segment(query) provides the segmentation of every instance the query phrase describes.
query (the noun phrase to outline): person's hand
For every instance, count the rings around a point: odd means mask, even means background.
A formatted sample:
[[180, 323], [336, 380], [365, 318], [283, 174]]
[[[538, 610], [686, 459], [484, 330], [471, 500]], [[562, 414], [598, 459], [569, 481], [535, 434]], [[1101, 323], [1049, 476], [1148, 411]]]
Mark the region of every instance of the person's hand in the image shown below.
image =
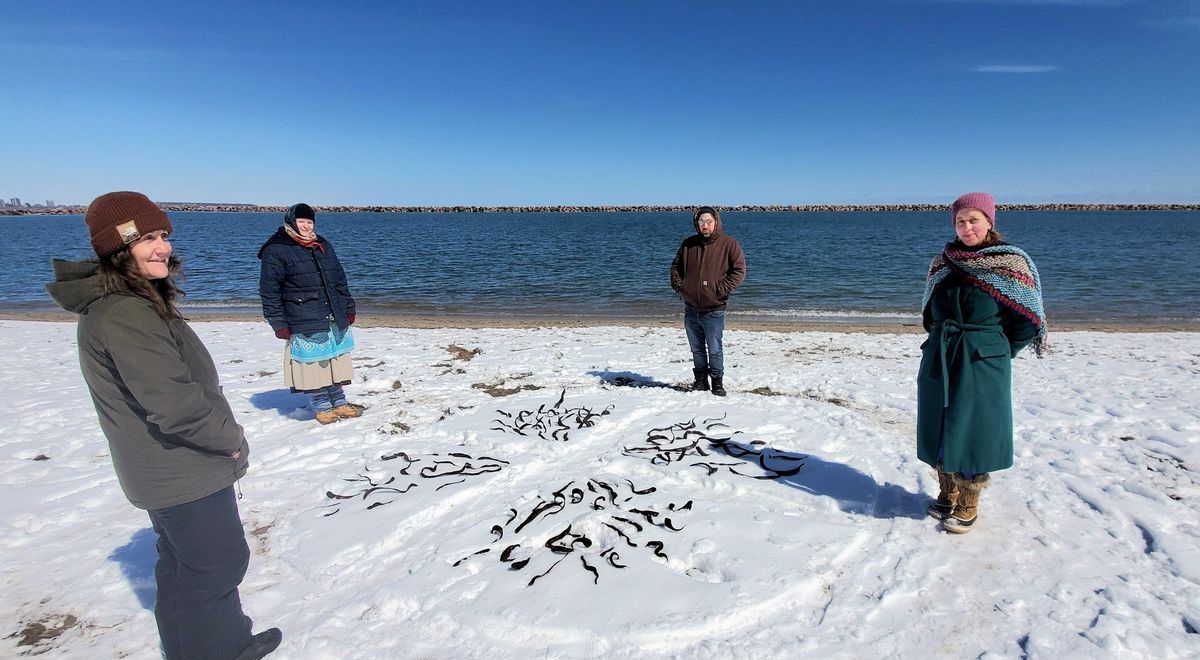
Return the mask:
[[291, 333], [289, 328], [285, 326], [285, 327], [275, 330], [275, 336], [280, 339], [286, 340], [290, 340]]
[[234, 452], [231, 456], [231, 458], [236, 459], [234, 460], [240, 459], [241, 452], [239, 450]]
[[349, 324], [353, 324], [354, 323], [356, 318], [356, 314], [354, 313], [348, 313], [347, 317]]

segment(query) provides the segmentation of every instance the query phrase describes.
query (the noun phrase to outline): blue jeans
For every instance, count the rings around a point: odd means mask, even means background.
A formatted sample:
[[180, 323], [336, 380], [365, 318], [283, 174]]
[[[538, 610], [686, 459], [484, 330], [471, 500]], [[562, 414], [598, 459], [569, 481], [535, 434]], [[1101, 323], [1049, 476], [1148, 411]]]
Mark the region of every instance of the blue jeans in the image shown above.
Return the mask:
[[722, 340], [724, 324], [725, 310], [719, 309], [702, 312], [690, 306], [685, 306], [684, 325], [692, 353], [694, 368], [705, 369], [714, 377], [723, 377], [723, 345]]
[[343, 388], [340, 384], [334, 384], [320, 389], [306, 392], [308, 396], [314, 412], [326, 411], [336, 407], [347, 405], [347, 400]]
[[251, 643], [251, 619], [243, 613], [238, 588], [246, 572], [250, 557], [232, 485], [196, 501], [147, 512], [157, 535], [158, 560], [155, 569], [157, 588], [155, 615], [163, 651], [168, 660], [191, 659], [234, 658]]

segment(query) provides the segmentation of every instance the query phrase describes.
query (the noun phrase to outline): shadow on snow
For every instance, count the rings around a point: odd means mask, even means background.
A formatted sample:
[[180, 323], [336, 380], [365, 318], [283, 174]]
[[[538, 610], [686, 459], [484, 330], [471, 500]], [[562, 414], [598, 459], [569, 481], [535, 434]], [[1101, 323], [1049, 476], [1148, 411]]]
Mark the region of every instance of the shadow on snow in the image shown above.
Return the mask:
[[588, 375], [599, 377], [604, 383], [621, 387], [646, 388], [664, 388], [676, 391], [687, 392], [691, 391], [690, 387], [677, 384], [667, 383], [656, 380], [652, 377], [629, 371], [621, 371], [597, 370], [587, 372]]
[[[289, 389], [276, 389], [253, 394], [249, 399], [250, 403], [260, 410], [274, 410], [281, 416], [297, 418], [296, 411], [300, 409], [307, 409], [309, 402], [307, 395], [293, 392]], [[308, 419], [312, 419], [312, 414], [309, 410]]]
[[[889, 483], [879, 484], [868, 475], [844, 464], [826, 461], [816, 456], [784, 452], [769, 447], [761, 449], [731, 440], [724, 444], [733, 449], [733, 453], [722, 451], [718, 445], [712, 445], [713, 449], [734, 458], [760, 465], [759, 452], [763, 452], [763, 460], [792, 465], [801, 460], [805, 465], [797, 474], [779, 477], [777, 481], [812, 495], [828, 497], [836, 501], [841, 511], [883, 518], [906, 517], [916, 519], [924, 519], [929, 497], [921, 492], [914, 493], [897, 484]], [[662, 382], [640, 373], [628, 371], [594, 370], [587, 373], [600, 379], [607, 384], [623, 387], [644, 388], [663, 388], [690, 393], [690, 387]]]
[[118, 563], [130, 586], [142, 607], [149, 610], [154, 610], [156, 595], [156, 584], [154, 570], [157, 559], [156, 545], [157, 535], [151, 527], [136, 531], [127, 544], [113, 550], [107, 559]]
[[[924, 519], [929, 497], [922, 493], [914, 493], [897, 484], [889, 483], [879, 484], [868, 475], [845, 464], [827, 461], [813, 455], [781, 451], [768, 447], [760, 448], [730, 440], [724, 444], [736, 451], [724, 451], [717, 445], [711, 446], [714, 450], [731, 457], [759, 465], [775, 462], [791, 464], [801, 460], [805, 465], [794, 475], [779, 477], [777, 482], [816, 496], [828, 497], [836, 501], [841, 511], [889, 519], [900, 517]], [[761, 463], [758, 455], [761, 450], [763, 454]]]

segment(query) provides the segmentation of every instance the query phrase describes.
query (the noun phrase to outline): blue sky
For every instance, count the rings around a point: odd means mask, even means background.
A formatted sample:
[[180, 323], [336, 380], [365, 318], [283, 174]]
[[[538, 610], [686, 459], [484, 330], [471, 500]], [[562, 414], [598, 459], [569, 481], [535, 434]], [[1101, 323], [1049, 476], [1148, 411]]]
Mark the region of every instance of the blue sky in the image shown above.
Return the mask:
[[161, 201], [414, 205], [452, 205], [943, 202], [967, 190], [989, 190], [1002, 201], [1200, 202], [1200, 0], [820, 0], [785, 2], [548, 2], [77, 2], [6, 0], [0, 3], [0, 196], [80, 204], [112, 189], [138, 189]]

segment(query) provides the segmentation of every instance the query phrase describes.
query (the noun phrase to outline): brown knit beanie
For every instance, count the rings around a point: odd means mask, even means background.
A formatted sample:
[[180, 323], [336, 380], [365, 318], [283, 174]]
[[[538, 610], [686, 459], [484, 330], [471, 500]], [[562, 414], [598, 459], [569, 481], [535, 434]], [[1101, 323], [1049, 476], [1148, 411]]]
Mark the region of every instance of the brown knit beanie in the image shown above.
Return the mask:
[[166, 213], [142, 193], [122, 191], [108, 193], [98, 197], [89, 204], [85, 216], [85, 221], [88, 227], [92, 246], [99, 257], [109, 256], [146, 233], [159, 230], [172, 231], [172, 226]]

